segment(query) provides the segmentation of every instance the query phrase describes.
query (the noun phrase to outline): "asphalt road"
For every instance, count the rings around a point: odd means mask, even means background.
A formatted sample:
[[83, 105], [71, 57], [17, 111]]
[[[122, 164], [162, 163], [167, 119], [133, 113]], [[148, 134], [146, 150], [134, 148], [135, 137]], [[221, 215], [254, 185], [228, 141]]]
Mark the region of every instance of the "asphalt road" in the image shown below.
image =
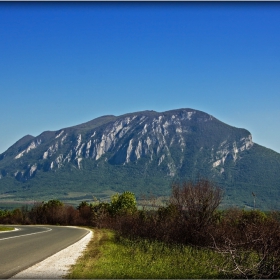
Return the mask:
[[27, 226], [17, 225], [19, 226], [14, 226], [20, 230], [9, 232], [0, 232], [0, 278], [9, 278], [21, 271], [39, 262], [78, 241], [89, 232], [85, 229], [79, 228], [52, 226]]

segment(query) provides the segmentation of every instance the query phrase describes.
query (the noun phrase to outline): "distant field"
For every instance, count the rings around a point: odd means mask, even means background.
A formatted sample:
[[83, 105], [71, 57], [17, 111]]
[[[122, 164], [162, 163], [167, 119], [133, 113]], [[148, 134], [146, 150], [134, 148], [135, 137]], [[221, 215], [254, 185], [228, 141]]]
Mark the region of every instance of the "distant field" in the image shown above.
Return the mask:
[[18, 208], [20, 208], [27, 205], [32, 205], [35, 203], [33, 202], [27, 201], [23, 201], [7, 200], [0, 200], [0, 209], [5, 210], [12, 210]]
[[61, 201], [65, 204], [72, 205], [75, 207], [79, 205], [81, 201], [93, 202], [97, 199], [103, 201], [109, 201], [112, 195], [116, 193], [112, 191], [105, 191], [103, 192], [68, 192], [63, 195], [58, 195], [42, 196], [41, 199], [27, 199], [23, 197], [15, 197], [15, 195], [9, 195], [5, 194], [0, 195], [0, 209], [12, 210], [18, 208], [25, 206], [33, 206], [37, 202], [48, 201], [52, 199], [57, 199]]

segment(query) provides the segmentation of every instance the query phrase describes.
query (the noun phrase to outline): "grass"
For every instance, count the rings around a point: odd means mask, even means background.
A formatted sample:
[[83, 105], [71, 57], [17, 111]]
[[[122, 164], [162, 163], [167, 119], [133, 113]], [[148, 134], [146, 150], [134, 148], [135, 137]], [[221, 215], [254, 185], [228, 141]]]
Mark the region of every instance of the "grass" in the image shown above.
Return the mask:
[[0, 232], [3, 231], [10, 231], [15, 229], [12, 227], [0, 226]]
[[94, 238], [90, 243], [86, 252], [73, 267], [67, 278], [108, 279], [131, 279], [135, 278], [140, 279], [154, 278], [168, 279], [175, 278], [179, 279], [218, 278], [222, 278], [217, 268], [223, 261], [221, 255], [209, 250], [180, 245], [168, 245], [161, 242], [153, 241], [153, 242], [141, 239], [134, 241], [122, 238], [116, 238], [114, 232], [102, 229], [96, 229], [94, 232]]

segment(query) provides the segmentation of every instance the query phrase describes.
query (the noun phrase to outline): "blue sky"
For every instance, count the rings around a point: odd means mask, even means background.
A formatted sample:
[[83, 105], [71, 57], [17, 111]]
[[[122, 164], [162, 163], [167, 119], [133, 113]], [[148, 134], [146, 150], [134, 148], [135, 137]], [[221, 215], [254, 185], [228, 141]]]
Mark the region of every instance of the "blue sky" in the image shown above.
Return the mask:
[[103, 115], [117, 115], [144, 110], [163, 111], [180, 108], [191, 108], [207, 112], [222, 121], [236, 127], [246, 128], [252, 133], [254, 142], [280, 152], [280, 75], [280, 2], [248, 2], [179, 2], [175, 3], [157, 2], [109, 2], [58, 2], [0, 2], [0, 154], [26, 134], [36, 136], [47, 130], [54, 130], [82, 123]]

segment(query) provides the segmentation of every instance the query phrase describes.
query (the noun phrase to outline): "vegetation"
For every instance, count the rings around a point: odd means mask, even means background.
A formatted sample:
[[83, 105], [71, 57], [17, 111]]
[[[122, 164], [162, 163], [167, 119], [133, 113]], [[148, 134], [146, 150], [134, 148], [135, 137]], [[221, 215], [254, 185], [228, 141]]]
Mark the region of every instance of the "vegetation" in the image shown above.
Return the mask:
[[109, 210], [112, 215], [130, 214], [134, 213], [137, 209], [136, 204], [136, 200], [135, 195], [131, 192], [126, 191], [122, 194], [116, 194], [112, 196], [112, 198]]
[[10, 231], [15, 229], [13, 227], [1, 226], [0, 227], [0, 232], [3, 231]]
[[221, 264], [223, 260], [220, 254], [208, 249], [199, 249], [194, 247], [175, 244], [167, 244], [163, 242], [151, 241], [144, 239], [131, 240], [126, 238], [117, 237], [113, 231], [96, 229], [94, 231], [95, 237], [90, 243], [86, 252], [78, 261], [67, 278], [82, 279], [98, 279], [102, 278], [111, 279], [154, 279], [159, 278], [163, 279], [168, 278], [186, 278], [190, 279], [207, 278], [217, 278], [221, 275], [219, 271], [213, 264]]
[[10, 211], [0, 210], [0, 223], [41, 223], [71, 225], [82, 225], [94, 227], [97, 234], [91, 243], [90, 248], [81, 262], [74, 268], [73, 273], [68, 277], [81, 278], [200, 278], [280, 278], [280, 212], [262, 212], [256, 209], [248, 210], [233, 208], [222, 210], [218, 208], [222, 197], [222, 190], [207, 180], [201, 179], [194, 182], [173, 183], [172, 193], [165, 205], [150, 210], [146, 209], [137, 210], [135, 197], [133, 193], [129, 192], [113, 195], [110, 202], [102, 202], [97, 200], [93, 203], [81, 202], [77, 208], [66, 205], [58, 200], [52, 200], [36, 204], [29, 209], [23, 208]]

